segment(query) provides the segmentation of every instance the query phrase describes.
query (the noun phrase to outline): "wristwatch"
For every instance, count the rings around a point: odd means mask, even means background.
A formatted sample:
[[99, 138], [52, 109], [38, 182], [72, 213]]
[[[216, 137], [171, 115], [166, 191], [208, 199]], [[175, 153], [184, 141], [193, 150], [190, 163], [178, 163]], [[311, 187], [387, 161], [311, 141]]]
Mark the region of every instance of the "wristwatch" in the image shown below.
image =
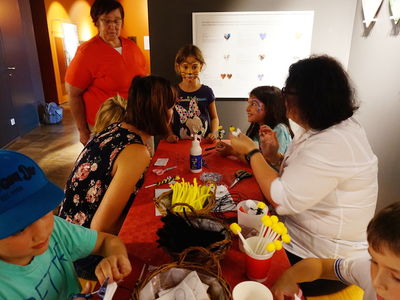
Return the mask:
[[250, 163], [250, 160], [253, 155], [257, 153], [260, 153], [261, 152], [260, 149], [256, 148], [258, 149], [254, 149], [249, 152], [245, 155], [245, 158], [248, 163]]

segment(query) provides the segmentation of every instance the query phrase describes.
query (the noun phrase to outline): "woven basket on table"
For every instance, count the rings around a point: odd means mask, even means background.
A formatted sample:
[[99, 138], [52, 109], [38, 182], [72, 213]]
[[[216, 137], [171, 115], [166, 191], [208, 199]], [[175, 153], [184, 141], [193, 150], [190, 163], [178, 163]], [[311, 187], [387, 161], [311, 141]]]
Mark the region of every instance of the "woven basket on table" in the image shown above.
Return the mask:
[[[160, 196], [154, 199], [155, 204], [160, 213], [164, 216], [166, 215], [167, 210], [171, 208], [172, 205], [171, 200], [172, 202], [172, 197], [173, 191], [171, 190], [161, 194]], [[195, 211], [199, 214], [208, 214], [214, 208], [215, 204], [215, 193], [211, 193], [210, 195], [205, 201], [202, 209]], [[185, 203], [175, 203], [178, 204], [187, 204]]]
[[[140, 300], [140, 293], [145, 286], [151, 281], [156, 293], [160, 292], [160, 279], [162, 274], [173, 268], [183, 269], [191, 271], [196, 271], [202, 281], [204, 276], [213, 277], [215, 285], [213, 285], [207, 290], [211, 300], [231, 300], [232, 298], [229, 285], [221, 275], [222, 274], [218, 259], [210, 252], [206, 249], [201, 247], [190, 247], [181, 253], [178, 260], [169, 264], [162, 265], [148, 274], [145, 279], [137, 281], [131, 299], [136, 300]], [[206, 263], [202, 263], [187, 261], [187, 257], [193, 252], [200, 252], [204, 256], [208, 256], [208, 260]], [[176, 282], [172, 285], [163, 285], [162, 288], [164, 289], [173, 288], [180, 283]]]
[[[182, 216], [185, 214], [192, 224], [198, 228], [200, 228], [212, 231], [222, 231], [225, 237], [223, 240], [215, 242], [209, 245], [205, 248], [211, 252], [216, 259], [222, 259], [230, 248], [232, 243], [232, 239], [231, 232], [226, 224], [221, 220], [213, 216], [204, 214], [200, 214], [199, 211], [195, 211], [191, 206], [185, 203], [177, 203], [169, 208], [169, 212], [178, 215]], [[186, 255], [186, 259], [189, 261], [195, 261], [200, 262], [209, 259], [202, 257], [202, 252], [192, 252]], [[178, 260], [180, 253], [172, 251], [166, 247], [162, 247], [167, 253], [171, 255], [173, 259]], [[174, 212], [172, 208], [183, 206], [186, 213], [180, 212]]]

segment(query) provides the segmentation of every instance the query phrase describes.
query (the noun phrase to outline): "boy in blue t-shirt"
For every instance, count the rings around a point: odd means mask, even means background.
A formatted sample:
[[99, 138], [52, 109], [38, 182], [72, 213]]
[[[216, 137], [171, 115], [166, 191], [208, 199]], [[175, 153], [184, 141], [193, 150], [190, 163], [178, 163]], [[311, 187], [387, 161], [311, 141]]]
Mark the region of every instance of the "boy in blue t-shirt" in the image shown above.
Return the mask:
[[115, 236], [89, 229], [69, 223], [64, 220], [54, 216], [52, 212], [64, 197], [63, 191], [48, 180], [38, 165], [30, 158], [20, 153], [6, 150], [0, 150], [0, 295], [0, 299], [26, 300], [51, 299], [71, 299], [72, 295], [80, 293], [80, 286], [72, 262], [93, 253], [104, 256], [103, 260], [99, 263], [96, 269], [96, 276], [101, 284], [109, 276], [109, 282], [117, 281], [127, 276], [131, 272], [131, 267], [124, 244]]
[[361, 287], [364, 291], [363, 300], [396, 300], [400, 299], [400, 202], [396, 202], [381, 210], [370, 222], [367, 228], [367, 237], [369, 246], [368, 251], [370, 253], [363, 256], [334, 259], [312, 258], [303, 259], [287, 270], [282, 275], [277, 281], [272, 289], [275, 297], [274, 299], [283, 300], [285, 296], [292, 296], [298, 292], [298, 283], [309, 282], [319, 279], [339, 280], [347, 284], [353, 284]]

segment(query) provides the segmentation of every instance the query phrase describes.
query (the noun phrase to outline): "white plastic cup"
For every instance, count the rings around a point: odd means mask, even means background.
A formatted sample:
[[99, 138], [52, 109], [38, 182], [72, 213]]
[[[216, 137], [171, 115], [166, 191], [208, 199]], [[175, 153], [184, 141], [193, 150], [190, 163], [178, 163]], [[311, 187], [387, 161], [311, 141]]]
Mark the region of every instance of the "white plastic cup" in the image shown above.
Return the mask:
[[254, 200], [245, 200], [240, 202], [237, 206], [238, 219], [238, 223], [240, 226], [244, 226], [251, 229], [259, 230], [262, 223], [261, 221], [261, 217], [266, 214], [268, 213], [268, 209], [267, 205], [263, 210], [263, 213], [258, 215], [254, 214], [248, 213], [243, 212], [241, 209], [242, 207], [247, 212], [248, 208], [246, 204], [247, 201], [253, 201], [255, 207], [258, 207], [257, 206], [260, 201]]
[[264, 285], [258, 282], [254, 281], [244, 281], [235, 286], [233, 290], [232, 297], [233, 295], [233, 300], [273, 300], [273, 297], [271, 291]]
[[[261, 220], [262, 216], [268, 214], [268, 205], [263, 209], [263, 213], [258, 215], [245, 213], [239, 209], [242, 208], [246, 211], [247, 209], [246, 201], [253, 201], [256, 208], [259, 202], [260, 201], [254, 200], [245, 200], [240, 202], [237, 206], [237, 211], [238, 223], [242, 229], [242, 234], [244, 238], [246, 238], [257, 235], [259, 233], [260, 227], [262, 223]], [[239, 243], [239, 247], [240, 251], [245, 252], [242, 243], [240, 239]]]

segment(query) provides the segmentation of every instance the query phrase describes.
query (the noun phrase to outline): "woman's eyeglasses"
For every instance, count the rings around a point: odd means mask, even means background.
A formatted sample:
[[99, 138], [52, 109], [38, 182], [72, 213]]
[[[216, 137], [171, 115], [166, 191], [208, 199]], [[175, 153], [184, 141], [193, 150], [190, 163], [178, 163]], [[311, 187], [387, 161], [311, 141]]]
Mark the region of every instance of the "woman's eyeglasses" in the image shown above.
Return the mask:
[[118, 19], [112, 20], [100, 18], [100, 21], [104, 24], [108, 26], [108, 25], [115, 24], [113, 25], [120, 26], [122, 23], [122, 19]]

